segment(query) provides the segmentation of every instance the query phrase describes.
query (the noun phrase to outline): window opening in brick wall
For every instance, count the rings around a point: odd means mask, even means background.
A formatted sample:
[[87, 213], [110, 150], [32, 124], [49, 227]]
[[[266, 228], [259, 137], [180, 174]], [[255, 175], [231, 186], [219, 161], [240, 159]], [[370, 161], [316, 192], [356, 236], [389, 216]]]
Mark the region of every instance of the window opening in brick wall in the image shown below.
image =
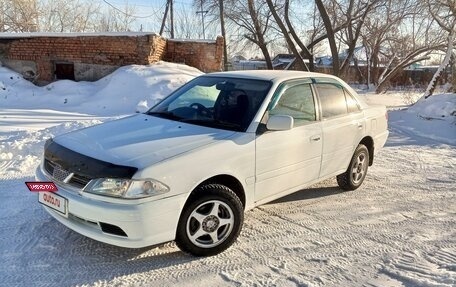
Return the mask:
[[55, 63], [55, 75], [56, 79], [62, 79], [75, 80], [74, 71], [74, 64], [72, 63]]

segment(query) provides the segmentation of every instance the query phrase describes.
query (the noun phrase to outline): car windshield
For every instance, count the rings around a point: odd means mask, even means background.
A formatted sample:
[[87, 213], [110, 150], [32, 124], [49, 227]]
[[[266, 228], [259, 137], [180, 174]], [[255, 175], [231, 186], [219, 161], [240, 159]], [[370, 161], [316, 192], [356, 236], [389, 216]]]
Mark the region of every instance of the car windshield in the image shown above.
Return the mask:
[[148, 111], [146, 114], [159, 117], [187, 123], [235, 131], [245, 131], [254, 117], [267, 94], [272, 84], [270, 81], [225, 77], [210, 76], [201, 76], [191, 81], [180, 88]]

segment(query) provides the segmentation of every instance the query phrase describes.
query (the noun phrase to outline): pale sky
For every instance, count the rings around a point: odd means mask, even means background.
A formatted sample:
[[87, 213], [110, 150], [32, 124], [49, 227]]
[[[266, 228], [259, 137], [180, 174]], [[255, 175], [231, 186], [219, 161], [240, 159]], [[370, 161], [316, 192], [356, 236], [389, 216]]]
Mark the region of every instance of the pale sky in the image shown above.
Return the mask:
[[[120, 10], [125, 10], [126, 3], [135, 8], [135, 13], [131, 13], [137, 17], [133, 29], [139, 31], [142, 25], [143, 31], [159, 32], [162, 19], [165, 9], [167, 0], [105, 0]], [[191, 20], [196, 22], [199, 27], [201, 26], [201, 15], [196, 14], [197, 9], [193, 5], [193, 0], [174, 0], [175, 18], [179, 17], [179, 13], [185, 12]], [[206, 38], [215, 38], [219, 32], [209, 28], [206, 34]], [[102, 0], [96, 0], [107, 7], [110, 6]]]
[[[131, 14], [138, 17], [132, 26], [133, 31], [139, 31], [150, 32], [159, 32], [166, 5], [167, 0], [105, 0], [111, 4], [124, 12], [126, 3], [130, 6], [135, 7], [135, 12]], [[177, 31], [175, 37], [192, 38], [203, 38], [201, 14], [196, 14], [198, 8], [193, 5], [194, 0], [174, 0], [175, 30], [178, 30], [177, 26], [176, 19], [180, 17], [188, 17], [185, 23], [190, 23], [191, 35], [187, 37], [179, 35]], [[208, 22], [208, 16], [205, 19], [205, 39], [215, 39], [220, 33], [220, 29], [218, 25], [214, 24], [210, 25]], [[257, 56], [262, 57], [260, 50], [252, 46], [250, 51], [243, 49], [242, 52], [231, 51], [230, 45], [228, 48], [230, 53], [241, 54], [247, 57], [253, 57]], [[303, 20], [307, 18], [308, 8], [301, 6], [292, 9], [293, 13], [292, 17]], [[239, 33], [239, 29], [231, 30], [228, 27], [227, 32], [228, 42]], [[297, 29], [304, 29], [310, 24], [305, 21], [297, 21], [298, 24]], [[110, 7], [102, 0], [93, 0], [99, 2], [103, 6]], [[165, 29], [164, 37], [169, 37]], [[286, 50], [281, 51], [273, 51], [273, 54], [277, 52], [286, 52]]]

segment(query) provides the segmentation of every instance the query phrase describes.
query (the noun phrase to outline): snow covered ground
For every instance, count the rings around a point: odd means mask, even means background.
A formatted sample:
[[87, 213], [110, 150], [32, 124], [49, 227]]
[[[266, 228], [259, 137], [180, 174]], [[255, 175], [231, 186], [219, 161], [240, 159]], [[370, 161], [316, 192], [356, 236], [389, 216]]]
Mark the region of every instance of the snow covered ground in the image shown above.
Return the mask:
[[197, 258], [184, 254], [171, 242], [154, 248], [124, 249], [97, 242], [73, 232], [51, 218], [37, 202], [37, 195], [28, 191], [24, 182], [32, 180], [35, 167], [39, 164], [44, 142], [49, 137], [136, 111], [140, 102], [145, 101], [143, 108], [200, 72], [185, 67], [163, 63], [155, 67], [134, 66], [121, 69], [112, 75], [95, 83], [75, 83], [67, 81], [52, 84], [52, 88], [38, 88], [16, 79], [14, 84], [8, 80], [16, 75], [0, 67], [0, 191], [3, 197], [0, 210], [0, 286], [301, 286], [456, 286], [456, 95], [439, 95], [405, 110], [404, 93], [390, 93], [382, 95], [362, 95], [368, 103], [383, 103], [390, 107], [389, 117], [391, 134], [386, 146], [377, 156], [362, 187], [354, 192], [341, 192], [334, 180], [329, 180], [248, 212], [243, 230], [236, 244], [222, 254], [207, 258]]
[[203, 74], [198, 69], [183, 65], [164, 62], [150, 66], [132, 65], [119, 68], [113, 73], [95, 82], [77, 82], [66, 80], [54, 82], [44, 87], [38, 87], [23, 79], [21, 75], [0, 66], [0, 108], [19, 109], [47, 109], [51, 108], [59, 111], [76, 112], [94, 115], [113, 116], [121, 114], [130, 114], [136, 111], [145, 111], [159, 100], [194, 77]]

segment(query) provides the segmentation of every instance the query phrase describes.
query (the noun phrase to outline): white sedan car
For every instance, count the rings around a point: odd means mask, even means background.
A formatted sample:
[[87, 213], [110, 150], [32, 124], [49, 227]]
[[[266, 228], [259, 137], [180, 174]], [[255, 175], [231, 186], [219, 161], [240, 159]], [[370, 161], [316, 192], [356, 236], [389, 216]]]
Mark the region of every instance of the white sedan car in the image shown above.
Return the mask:
[[355, 91], [338, 78], [322, 74], [290, 71], [244, 71], [208, 74], [198, 77], [178, 89], [147, 112], [61, 135], [47, 141], [44, 152], [44, 158], [36, 173], [37, 180], [54, 181], [58, 187], [57, 193], [40, 192], [38, 200], [53, 217], [68, 227], [90, 238], [118, 246], [136, 248], [158, 244], [174, 240], [182, 250], [198, 256], [214, 255], [228, 248], [237, 238], [243, 225], [244, 211], [294, 192], [319, 181], [336, 176], [339, 186], [345, 190], [354, 190], [361, 185], [378, 149], [385, 144], [388, 134], [385, 107], [369, 107], [359, 99]]

